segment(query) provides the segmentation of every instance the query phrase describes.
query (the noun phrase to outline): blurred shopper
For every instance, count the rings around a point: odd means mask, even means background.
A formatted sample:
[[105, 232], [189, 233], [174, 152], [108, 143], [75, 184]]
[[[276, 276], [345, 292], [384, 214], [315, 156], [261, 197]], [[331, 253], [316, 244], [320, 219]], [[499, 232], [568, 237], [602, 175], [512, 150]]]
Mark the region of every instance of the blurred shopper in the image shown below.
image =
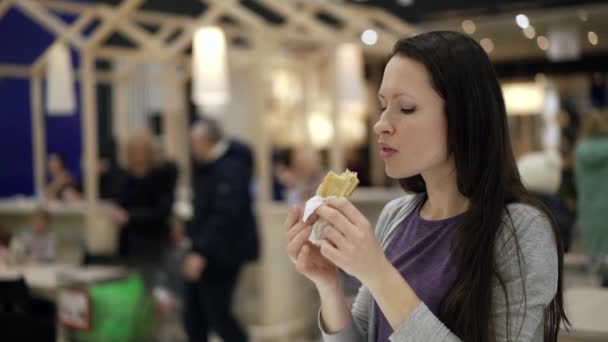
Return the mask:
[[63, 159], [59, 153], [51, 153], [48, 158], [48, 171], [50, 178], [50, 180], [45, 189], [45, 195], [48, 200], [58, 200], [75, 201], [80, 199], [80, 193], [78, 190], [78, 184], [73, 176], [66, 167]]
[[577, 206], [576, 207], [577, 199], [576, 187], [574, 177], [574, 152], [580, 129], [580, 114], [573, 100], [567, 99], [562, 100], [562, 108], [558, 116], [561, 129], [560, 148], [560, 153], [562, 161], [562, 168], [561, 183], [558, 192], [558, 196], [565, 202], [576, 218]]
[[289, 204], [299, 203], [315, 195], [318, 185], [324, 176], [319, 153], [316, 150], [295, 148], [290, 151], [288, 167], [283, 168], [279, 168], [277, 172], [278, 178], [286, 187], [286, 199]]
[[[297, 269], [315, 284], [321, 299], [320, 323], [325, 341], [412, 342], [556, 341], [561, 322], [565, 320], [562, 292], [563, 251], [559, 231], [547, 209], [526, 190], [520, 180], [508, 133], [506, 112], [500, 86], [490, 60], [480, 45], [468, 35], [443, 31], [426, 33], [398, 40], [385, 68], [379, 95], [381, 110], [373, 131], [377, 134], [387, 176], [398, 180], [404, 189], [415, 194], [399, 198], [386, 204], [375, 229], [361, 212], [346, 199], [329, 199], [314, 212], [330, 224], [325, 230], [325, 240], [319, 248], [307, 242], [315, 217], [303, 224], [300, 208], [294, 207], [286, 222], [288, 243], [287, 252]], [[337, 276], [338, 267], [359, 279], [363, 284], [350, 311]]]
[[286, 185], [281, 178], [284, 174], [285, 170], [289, 169], [288, 168], [289, 160], [289, 150], [274, 150], [272, 154], [272, 168], [273, 172], [272, 179], [272, 195], [273, 201], [281, 202], [285, 200], [287, 195], [286, 193], [287, 191]]
[[50, 217], [48, 212], [42, 208], [38, 208], [34, 213], [32, 219], [32, 225], [30, 230], [23, 232], [15, 237], [11, 243], [10, 252], [16, 262], [35, 263], [50, 263], [55, 261], [57, 250], [55, 234], [50, 229]]
[[576, 148], [576, 160], [575, 175], [578, 193], [579, 222], [581, 230], [583, 245], [585, 251], [600, 261], [602, 281], [603, 286], [608, 286], [608, 266], [606, 262], [608, 257], [608, 110], [602, 111], [593, 111], [583, 116], [582, 138]]
[[177, 168], [173, 163], [161, 162], [157, 156], [153, 139], [148, 132], [142, 131], [131, 136], [125, 145], [126, 151], [127, 169], [118, 193], [115, 205], [111, 207], [111, 214], [113, 221], [121, 227], [119, 246], [120, 256], [126, 261], [128, 265], [141, 273], [147, 286], [152, 287], [161, 262], [161, 257], [169, 245], [170, 236], [169, 221], [174, 200], [174, 193], [177, 177]]
[[194, 201], [194, 217], [189, 234], [193, 250], [186, 256], [182, 271], [186, 280], [184, 322], [187, 333], [191, 341], [207, 341], [207, 336], [210, 330], [217, 332], [225, 342], [239, 342], [248, 340], [246, 332], [233, 315], [231, 308], [233, 292], [237, 283], [239, 272], [244, 264], [257, 258], [259, 251], [256, 222], [254, 217], [252, 197], [250, 193], [250, 186], [253, 170], [253, 160], [252, 153], [248, 147], [238, 142], [226, 139], [216, 121], [207, 120], [195, 123], [191, 133], [192, 150], [195, 158], [195, 165], [193, 173]]
[[9, 249], [11, 241], [11, 235], [4, 226], [0, 225], [0, 269], [7, 266], [9, 262], [9, 257], [10, 249]]
[[573, 229], [576, 219], [576, 215], [575, 211], [571, 209], [565, 201], [557, 195], [560, 185], [564, 183], [561, 179], [562, 174], [562, 162], [558, 152], [543, 151], [526, 154], [518, 160], [518, 168], [523, 182], [527, 189], [542, 202], [549, 209], [556, 220], [560, 230], [565, 252], [570, 250]]

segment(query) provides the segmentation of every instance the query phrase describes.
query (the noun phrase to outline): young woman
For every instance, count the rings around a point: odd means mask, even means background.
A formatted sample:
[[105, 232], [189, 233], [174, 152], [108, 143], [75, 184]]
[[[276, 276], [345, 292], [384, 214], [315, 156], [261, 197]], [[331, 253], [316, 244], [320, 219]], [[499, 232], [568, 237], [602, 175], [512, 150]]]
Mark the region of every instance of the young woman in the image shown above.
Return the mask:
[[[510, 144], [505, 107], [500, 86], [488, 56], [472, 38], [455, 32], [432, 32], [400, 40], [395, 46], [386, 67], [379, 92], [380, 114], [374, 128], [387, 175], [398, 180], [403, 188], [411, 194], [387, 203], [375, 229], [351, 203], [343, 199], [328, 200], [307, 223], [301, 223], [302, 208], [294, 207], [286, 221], [288, 254], [298, 270], [314, 282], [321, 298], [320, 326], [325, 341], [425, 341], [501, 342], [506, 341], [556, 341], [561, 321], [568, 322], [563, 310], [562, 287], [563, 252], [558, 230], [544, 207], [530, 196], [521, 183]], [[358, 279], [363, 283], [350, 311], [336, 273], [337, 266]], [[317, 248], [307, 242], [312, 223], [319, 217], [331, 223], [321, 247]]]

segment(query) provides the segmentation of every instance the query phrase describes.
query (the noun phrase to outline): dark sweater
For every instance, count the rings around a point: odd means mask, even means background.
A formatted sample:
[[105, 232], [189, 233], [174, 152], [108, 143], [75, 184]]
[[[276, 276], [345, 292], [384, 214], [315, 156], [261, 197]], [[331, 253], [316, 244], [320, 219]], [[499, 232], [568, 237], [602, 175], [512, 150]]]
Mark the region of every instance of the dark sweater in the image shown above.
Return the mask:
[[149, 250], [167, 245], [169, 240], [169, 220], [174, 200], [174, 190], [178, 172], [176, 166], [171, 163], [166, 163], [150, 171], [146, 176], [139, 177], [127, 172], [122, 182], [116, 202], [129, 213], [129, 222], [123, 227], [121, 232], [120, 251], [122, 256], [159, 254], [160, 251]]
[[195, 163], [193, 174], [194, 200], [194, 217], [189, 233], [192, 243], [193, 250], [206, 257], [208, 261], [226, 265], [239, 265], [258, 258], [259, 246], [256, 221], [254, 216], [252, 199], [250, 188], [253, 170], [253, 159], [251, 151], [248, 147], [235, 141], [230, 141], [225, 153], [215, 160], [208, 163]]

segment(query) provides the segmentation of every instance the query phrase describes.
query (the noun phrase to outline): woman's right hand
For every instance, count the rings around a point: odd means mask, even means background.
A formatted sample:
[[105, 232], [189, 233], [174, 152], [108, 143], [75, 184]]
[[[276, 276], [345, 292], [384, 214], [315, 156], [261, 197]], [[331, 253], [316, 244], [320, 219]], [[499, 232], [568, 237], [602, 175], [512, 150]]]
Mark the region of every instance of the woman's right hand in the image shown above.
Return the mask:
[[305, 276], [309, 279], [319, 288], [335, 286], [339, 280], [336, 266], [321, 255], [320, 248], [308, 241], [312, 228], [313, 223], [319, 218], [313, 214], [306, 222], [302, 222], [302, 208], [296, 205], [292, 207], [285, 222], [287, 242], [287, 253], [289, 257], [294, 264], [297, 271]]

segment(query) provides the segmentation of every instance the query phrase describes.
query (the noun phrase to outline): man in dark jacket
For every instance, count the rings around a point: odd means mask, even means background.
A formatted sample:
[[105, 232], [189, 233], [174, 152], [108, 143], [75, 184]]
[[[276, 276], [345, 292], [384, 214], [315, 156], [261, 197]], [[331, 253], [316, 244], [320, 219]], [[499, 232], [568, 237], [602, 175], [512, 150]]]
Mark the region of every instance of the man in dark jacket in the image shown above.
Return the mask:
[[193, 174], [194, 204], [194, 217], [189, 234], [192, 242], [192, 250], [185, 258], [183, 272], [186, 280], [184, 320], [186, 331], [191, 341], [207, 341], [208, 330], [214, 330], [227, 342], [236, 342], [247, 341], [247, 334], [234, 317], [231, 311], [231, 301], [241, 267], [246, 263], [258, 258], [259, 250], [256, 224], [253, 212], [250, 189], [253, 167], [253, 158], [249, 147], [235, 141], [229, 141], [224, 138], [220, 128], [215, 121], [196, 122], [192, 129], [191, 140], [195, 163]]

